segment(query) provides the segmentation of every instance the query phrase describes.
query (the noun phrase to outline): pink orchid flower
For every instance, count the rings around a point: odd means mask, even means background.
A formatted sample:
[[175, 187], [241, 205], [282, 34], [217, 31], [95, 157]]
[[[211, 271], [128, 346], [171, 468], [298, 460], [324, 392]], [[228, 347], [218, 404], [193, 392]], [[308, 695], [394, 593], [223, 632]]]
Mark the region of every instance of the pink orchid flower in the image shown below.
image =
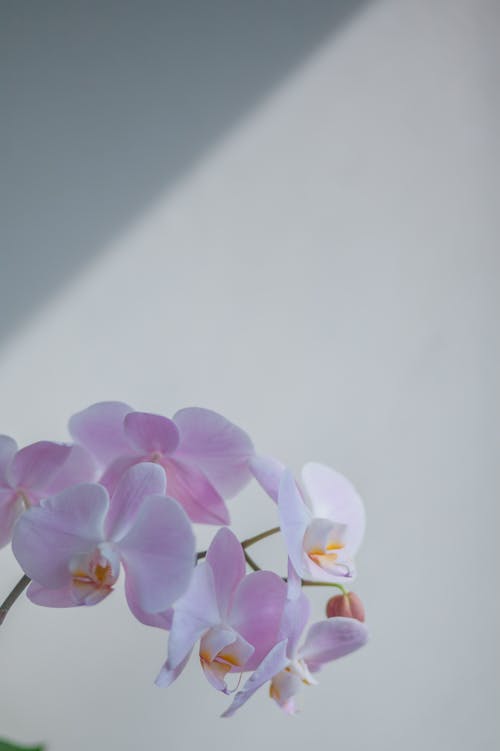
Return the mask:
[[181, 506], [174, 500], [165, 496], [166, 479], [164, 470], [156, 464], [144, 463], [131, 468], [124, 474], [111, 498], [103, 486], [89, 483], [73, 486], [29, 509], [20, 518], [15, 528], [12, 546], [14, 554], [24, 571], [33, 581], [28, 590], [28, 597], [37, 604], [55, 607], [65, 607], [96, 604], [110, 594], [118, 577], [121, 563], [125, 570], [125, 594], [131, 611], [138, 619], [154, 625], [163, 625], [168, 618], [168, 613], [156, 623], [153, 615], [165, 612], [187, 589], [194, 569], [195, 541], [190, 521]]
[[250, 465], [254, 476], [278, 505], [281, 529], [287, 546], [288, 553], [296, 572], [301, 578], [329, 582], [341, 582], [355, 578], [354, 558], [363, 538], [365, 526], [365, 514], [362, 500], [353, 486], [343, 475], [324, 465], [312, 462], [305, 465], [302, 471], [302, 480], [307, 496], [294, 480], [292, 473], [273, 459], [265, 457], [254, 457]]
[[15, 523], [21, 514], [28, 508], [39, 503], [41, 499], [58, 492], [73, 484], [94, 480], [97, 469], [92, 458], [85, 449], [79, 446], [73, 446], [45, 441], [34, 443], [18, 450], [16, 442], [8, 436], [0, 435], [0, 547], [5, 546], [10, 541]]
[[158, 686], [169, 686], [184, 669], [195, 643], [200, 640], [200, 662], [206, 677], [215, 688], [229, 694], [225, 678], [227, 674], [255, 669], [276, 642], [286, 597], [286, 585], [275, 573], [264, 571], [255, 572], [245, 575], [245, 561], [242, 547], [233, 533], [226, 527], [218, 531], [207, 553], [206, 561], [196, 567], [188, 592], [175, 604], [168, 646], [168, 657], [156, 681]]
[[178, 411], [172, 419], [154, 414], [138, 412], [122, 402], [102, 402], [91, 406], [71, 418], [69, 425], [74, 440], [87, 448], [98, 459], [103, 472], [100, 482], [112, 492], [124, 471], [134, 464], [144, 461], [159, 463], [166, 470], [170, 495], [181, 503], [192, 521], [219, 525], [229, 523], [229, 514], [223, 499], [235, 495], [251, 478], [247, 462], [253, 453], [252, 442], [246, 433], [217, 413], [202, 408], [188, 408]]
[[297, 711], [295, 697], [302, 685], [313, 685], [317, 683], [314, 675], [326, 664], [358, 649], [366, 643], [368, 636], [366, 626], [358, 620], [342, 617], [336, 617], [313, 624], [310, 628], [302, 645], [298, 646], [302, 634], [309, 619], [310, 607], [308, 599], [300, 589], [300, 581], [296, 576], [291, 565], [289, 565], [289, 585], [288, 596], [284, 611], [278, 642], [264, 658], [253, 674], [249, 677], [242, 690], [236, 693], [232, 703], [221, 717], [231, 717], [261, 686], [270, 681], [270, 695], [287, 714], [293, 715]]

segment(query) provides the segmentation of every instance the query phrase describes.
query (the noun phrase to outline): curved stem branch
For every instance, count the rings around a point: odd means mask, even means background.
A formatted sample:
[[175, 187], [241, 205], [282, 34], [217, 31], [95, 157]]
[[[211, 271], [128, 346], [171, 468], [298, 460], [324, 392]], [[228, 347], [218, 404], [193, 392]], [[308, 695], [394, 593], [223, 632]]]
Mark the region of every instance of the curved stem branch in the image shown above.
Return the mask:
[[[279, 532], [280, 532], [280, 527], [276, 527], [265, 531], [259, 534], [252, 537], [246, 539], [241, 542], [241, 545], [244, 550], [249, 547], [266, 538]], [[198, 561], [205, 558], [207, 554], [207, 550], [198, 552], [196, 556], [196, 560]], [[260, 570], [259, 566], [256, 570]]]
[[24, 575], [22, 577], [9, 594], [0, 606], [0, 626], [3, 623], [10, 609], [29, 584], [31, 580], [28, 576]]
[[316, 586], [331, 587], [335, 587], [339, 589], [344, 595], [348, 595], [348, 590], [345, 589], [343, 585], [339, 583], [329, 582], [319, 582], [306, 580], [302, 580], [302, 586]]
[[254, 571], [260, 571], [261, 569], [251, 556], [244, 549], [244, 553], [245, 559], [247, 563], [253, 570]]

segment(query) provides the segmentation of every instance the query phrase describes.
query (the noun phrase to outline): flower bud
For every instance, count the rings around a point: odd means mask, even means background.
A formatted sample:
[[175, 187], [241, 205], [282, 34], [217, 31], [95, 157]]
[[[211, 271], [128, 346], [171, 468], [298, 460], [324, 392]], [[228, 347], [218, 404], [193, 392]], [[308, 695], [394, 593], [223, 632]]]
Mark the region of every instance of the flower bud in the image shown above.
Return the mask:
[[328, 618], [339, 616], [357, 619], [363, 623], [365, 620], [365, 614], [364, 607], [359, 597], [354, 592], [350, 592], [346, 594], [340, 594], [333, 597], [327, 602], [326, 609], [326, 614]]

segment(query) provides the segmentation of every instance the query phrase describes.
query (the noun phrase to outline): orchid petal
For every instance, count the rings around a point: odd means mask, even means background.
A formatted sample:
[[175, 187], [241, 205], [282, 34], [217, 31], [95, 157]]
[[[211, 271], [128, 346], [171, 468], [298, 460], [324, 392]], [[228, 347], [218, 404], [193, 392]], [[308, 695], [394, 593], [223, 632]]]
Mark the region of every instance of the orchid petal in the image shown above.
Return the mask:
[[99, 483], [103, 485], [112, 497], [123, 475], [133, 466], [142, 462], [141, 456], [135, 455], [120, 456], [110, 464], [99, 479]]
[[155, 685], [160, 688], [169, 687], [179, 676], [183, 671], [187, 664], [191, 655], [192, 647], [183, 659], [176, 667], [171, 669], [165, 664], [160, 671], [155, 681]]
[[69, 430], [74, 440], [88, 449], [102, 466], [106, 466], [117, 457], [121, 455], [135, 453], [124, 431], [124, 417], [134, 409], [122, 402], [109, 401], [97, 403], [72, 416], [69, 422]]
[[25, 506], [21, 497], [16, 496], [16, 493], [10, 488], [0, 488], [0, 548], [6, 546], [10, 541], [14, 526], [18, 518], [25, 510]]
[[4, 486], [8, 484], [6, 476], [7, 469], [15, 455], [17, 451], [17, 445], [13, 438], [5, 435], [0, 435], [0, 486]]
[[90, 482], [95, 482], [97, 479], [97, 466], [94, 459], [88, 450], [79, 445], [74, 445], [70, 447], [69, 454], [61, 467], [44, 488], [47, 495], [52, 495], [57, 493], [72, 485]]
[[207, 409], [193, 407], [180, 410], [174, 415], [173, 419], [179, 429], [180, 441], [176, 454], [182, 461], [199, 468], [222, 497], [233, 497], [251, 478], [247, 462], [253, 453], [253, 444], [248, 434], [219, 414]]
[[45, 441], [40, 441], [23, 448], [17, 452], [7, 471], [7, 477], [13, 487], [21, 486], [25, 489], [34, 492], [38, 499], [48, 494], [47, 490], [56, 474], [60, 471], [71, 451], [71, 446]]
[[166, 479], [165, 472], [161, 466], [150, 462], [136, 463], [124, 472], [111, 498], [110, 507], [105, 526], [107, 538], [117, 541], [125, 535], [129, 530], [140, 509], [145, 497], [151, 495], [164, 495], [166, 488]]
[[309, 619], [311, 607], [308, 597], [301, 591], [299, 597], [292, 599], [287, 599], [284, 609], [278, 637], [278, 640], [287, 639], [288, 643], [287, 648], [287, 654], [290, 659], [294, 658], [296, 653], [299, 640]]
[[230, 615], [230, 625], [250, 643], [255, 647], [255, 651], [246, 668], [251, 670], [256, 668], [263, 658], [276, 642], [286, 600], [286, 585], [280, 577], [270, 571], [259, 571], [247, 575], [241, 582], [236, 591]]
[[334, 617], [327, 620], [316, 623], [311, 626], [302, 647], [299, 651], [300, 658], [304, 660], [311, 672], [317, 672], [324, 664], [348, 654], [360, 648], [367, 642], [368, 632], [365, 624], [353, 618]]
[[127, 579], [127, 591], [140, 608], [149, 613], [161, 612], [165, 610], [186, 591], [194, 568], [195, 552], [195, 540], [191, 525], [184, 511], [175, 500], [159, 495], [150, 495], [145, 498], [134, 522], [126, 536], [121, 539], [118, 544]]
[[365, 513], [363, 503], [358, 493], [349, 480], [341, 474], [326, 466], [315, 462], [310, 462], [303, 467], [302, 474], [303, 483], [310, 497], [314, 516], [326, 518], [338, 523], [346, 525], [345, 546], [346, 552], [350, 557], [355, 554], [361, 543], [364, 534], [365, 524]]
[[300, 676], [292, 672], [282, 671], [273, 677], [270, 689], [270, 695], [276, 702], [287, 714], [292, 715], [296, 714], [296, 707], [294, 698], [301, 688], [302, 682]]
[[250, 470], [257, 481], [269, 496], [277, 503], [278, 499], [280, 483], [285, 467], [282, 463], [272, 457], [255, 455], [251, 459], [249, 464]]
[[171, 628], [173, 616], [173, 608], [169, 608], [162, 612], [156, 613], [148, 613], [141, 608], [138, 601], [135, 590], [131, 584], [130, 579], [126, 577], [125, 582], [125, 592], [128, 605], [135, 618], [145, 625], [162, 629], [167, 631]]
[[253, 672], [244, 685], [242, 690], [237, 692], [230, 707], [220, 716], [226, 718], [230, 717], [244, 704], [245, 704], [258, 689], [282, 670], [283, 670], [288, 663], [288, 659], [286, 653], [287, 643], [285, 639], [275, 645], [263, 659], [257, 669]]
[[29, 600], [35, 604], [47, 607], [65, 608], [66, 607], [75, 607], [80, 604], [75, 599], [73, 595], [73, 591], [70, 583], [56, 589], [50, 589], [45, 587], [34, 581], [32, 581], [29, 586], [26, 593]]
[[288, 557], [287, 566], [287, 599], [292, 600], [296, 599], [301, 595], [302, 591], [302, 581], [295, 570], [291, 561]]
[[220, 614], [217, 607], [213, 574], [210, 566], [206, 563], [202, 563], [195, 568], [188, 591], [175, 604], [173, 618], [168, 647], [168, 657], [165, 666], [167, 670], [175, 669], [191, 650], [196, 642], [205, 631], [220, 622]]
[[226, 527], [222, 527], [216, 534], [207, 552], [206, 559], [212, 570], [214, 579], [215, 592], [220, 613], [223, 621], [228, 611], [238, 584], [244, 579], [246, 570], [243, 550], [240, 543], [232, 531]]
[[307, 578], [307, 570], [304, 563], [303, 541], [305, 532], [312, 518], [311, 514], [304, 502], [291, 472], [287, 469], [283, 474], [280, 486], [278, 501], [278, 506], [281, 528], [287, 547], [289, 557], [298, 575], [303, 578]]
[[95, 484], [82, 484], [68, 489], [55, 496], [47, 499], [38, 507], [32, 507], [23, 513], [15, 526], [12, 547], [15, 556], [27, 575], [44, 586], [51, 588], [62, 587], [70, 579], [69, 563], [74, 556], [91, 550], [103, 540], [103, 524], [109, 501], [107, 492], [102, 486]]
[[219, 628], [215, 627], [209, 630], [201, 639], [200, 650], [200, 661], [206, 677], [213, 687], [227, 694], [230, 693], [225, 680], [226, 675], [231, 672], [241, 672], [246, 669], [250, 658], [254, 651], [254, 647], [232, 629]]
[[124, 430], [131, 444], [136, 450], [149, 454], [157, 452], [164, 454], [171, 454], [177, 447], [179, 443], [179, 432], [175, 423], [171, 420], [165, 417], [154, 414], [138, 412], [131, 412], [124, 418]]
[[169, 495], [179, 501], [192, 521], [200, 523], [219, 525], [229, 524], [229, 515], [223, 499], [200, 470], [193, 466], [189, 466], [173, 459], [167, 458], [161, 464], [166, 469]]

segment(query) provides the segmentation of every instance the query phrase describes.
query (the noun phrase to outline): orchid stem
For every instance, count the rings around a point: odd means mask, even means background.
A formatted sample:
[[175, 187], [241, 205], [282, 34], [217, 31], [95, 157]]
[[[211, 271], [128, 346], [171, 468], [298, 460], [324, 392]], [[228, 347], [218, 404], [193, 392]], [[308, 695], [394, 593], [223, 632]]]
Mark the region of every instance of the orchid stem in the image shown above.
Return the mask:
[[242, 541], [241, 544], [244, 549], [251, 546], [264, 539], [279, 532], [280, 532], [280, 527], [275, 527], [249, 538]]
[[15, 586], [0, 606], [0, 625], [2, 625], [10, 609], [29, 584], [31, 580], [28, 576], [24, 575], [22, 577]]
[[319, 582], [306, 580], [302, 580], [302, 586], [317, 586], [336, 587], [341, 591], [344, 596], [348, 596], [348, 590], [345, 589], [344, 586], [339, 583], [329, 582]]
[[247, 563], [253, 571], [261, 571], [260, 567], [258, 565], [248, 553], [244, 549], [244, 553], [245, 559]]
[[[241, 545], [244, 550], [249, 547], [266, 538], [279, 532], [280, 532], [280, 527], [274, 527], [259, 534], [252, 537], [246, 539], [241, 542]], [[206, 550], [197, 553], [196, 558], [197, 561], [204, 559], [207, 554]], [[253, 562], [253, 565], [249, 563], [252, 567], [258, 565]], [[253, 570], [261, 570], [258, 566]]]

